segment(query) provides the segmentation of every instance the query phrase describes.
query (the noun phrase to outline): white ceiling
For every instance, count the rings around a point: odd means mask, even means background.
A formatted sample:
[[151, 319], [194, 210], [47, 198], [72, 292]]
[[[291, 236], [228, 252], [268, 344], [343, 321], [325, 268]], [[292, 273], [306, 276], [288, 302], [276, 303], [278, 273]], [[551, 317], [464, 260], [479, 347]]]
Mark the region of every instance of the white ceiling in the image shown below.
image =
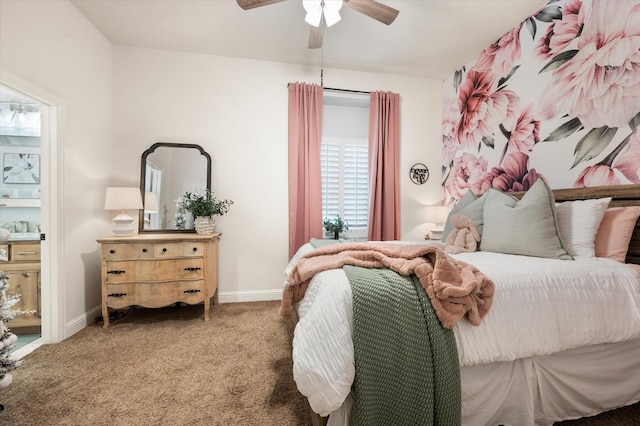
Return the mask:
[[305, 13], [300, 0], [290, 0], [245, 11], [238, 6], [235, 0], [71, 0], [77, 9], [114, 44], [230, 56], [338, 68], [442, 79], [475, 56], [509, 30], [543, 6], [548, 0], [379, 0], [383, 3], [400, 11], [395, 22], [387, 26], [346, 7], [341, 10], [342, 20], [325, 31], [324, 48], [312, 50], [307, 48], [310, 27], [304, 20]]

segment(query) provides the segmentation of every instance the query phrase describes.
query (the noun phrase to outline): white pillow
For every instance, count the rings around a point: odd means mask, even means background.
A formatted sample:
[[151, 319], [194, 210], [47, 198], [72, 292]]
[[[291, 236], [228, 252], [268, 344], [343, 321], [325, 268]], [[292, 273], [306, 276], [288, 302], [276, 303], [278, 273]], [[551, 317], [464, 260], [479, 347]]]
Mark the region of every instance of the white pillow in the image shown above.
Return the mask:
[[590, 258], [595, 257], [594, 243], [597, 232], [606, 210], [611, 200], [611, 197], [604, 198], [572, 201], [557, 203], [556, 209], [559, 231], [566, 248], [572, 256], [577, 257]]

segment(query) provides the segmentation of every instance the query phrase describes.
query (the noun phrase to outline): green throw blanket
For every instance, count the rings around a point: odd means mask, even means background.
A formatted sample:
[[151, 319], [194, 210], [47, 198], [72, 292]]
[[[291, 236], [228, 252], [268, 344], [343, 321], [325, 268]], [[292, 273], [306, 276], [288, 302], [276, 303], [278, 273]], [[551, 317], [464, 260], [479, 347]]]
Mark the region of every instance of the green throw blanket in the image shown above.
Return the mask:
[[353, 389], [355, 403], [353, 410], [353, 425], [405, 425], [409, 426], [430, 425], [452, 426], [461, 424], [461, 395], [460, 372], [456, 344], [453, 330], [443, 328], [436, 316], [428, 297], [416, 276], [404, 277], [388, 269], [368, 269], [346, 265], [344, 269], [350, 281], [353, 294], [353, 336], [356, 373]]

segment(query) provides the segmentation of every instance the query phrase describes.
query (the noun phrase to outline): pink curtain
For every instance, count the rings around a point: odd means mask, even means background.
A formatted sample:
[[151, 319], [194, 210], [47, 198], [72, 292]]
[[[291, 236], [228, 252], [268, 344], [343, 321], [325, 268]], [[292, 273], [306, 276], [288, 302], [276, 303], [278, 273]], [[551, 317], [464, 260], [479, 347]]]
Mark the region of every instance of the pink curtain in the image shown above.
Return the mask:
[[289, 83], [289, 123], [288, 134], [289, 156], [288, 164], [289, 172], [289, 259], [293, 256], [298, 249], [312, 238], [322, 238], [322, 193], [320, 155], [323, 97], [323, 89], [320, 85], [301, 83]]
[[385, 240], [400, 240], [400, 202], [399, 179], [399, 94], [388, 92], [371, 92], [370, 97], [369, 143], [370, 208], [369, 206], [369, 215], [368, 239], [372, 241]]

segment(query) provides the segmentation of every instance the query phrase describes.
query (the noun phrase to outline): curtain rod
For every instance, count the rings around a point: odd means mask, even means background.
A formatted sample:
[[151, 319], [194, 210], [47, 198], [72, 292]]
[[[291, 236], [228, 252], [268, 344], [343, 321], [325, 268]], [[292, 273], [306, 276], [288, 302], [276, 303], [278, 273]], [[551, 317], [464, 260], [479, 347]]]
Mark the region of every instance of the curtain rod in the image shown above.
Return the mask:
[[[343, 89], [335, 88], [323, 87], [322, 86], [323, 90], [337, 91], [341, 92], [356, 93], [365, 94], [369, 94], [372, 92], [366, 91], [355, 90], [349, 89]], [[287, 84], [287, 88], [289, 85], [291, 84]]]
[[323, 87], [324, 90], [336, 91], [343, 92], [355, 93], [366, 94], [370, 94], [370, 92], [368, 91], [361, 91], [357, 90], [343, 89], [333, 88]]

